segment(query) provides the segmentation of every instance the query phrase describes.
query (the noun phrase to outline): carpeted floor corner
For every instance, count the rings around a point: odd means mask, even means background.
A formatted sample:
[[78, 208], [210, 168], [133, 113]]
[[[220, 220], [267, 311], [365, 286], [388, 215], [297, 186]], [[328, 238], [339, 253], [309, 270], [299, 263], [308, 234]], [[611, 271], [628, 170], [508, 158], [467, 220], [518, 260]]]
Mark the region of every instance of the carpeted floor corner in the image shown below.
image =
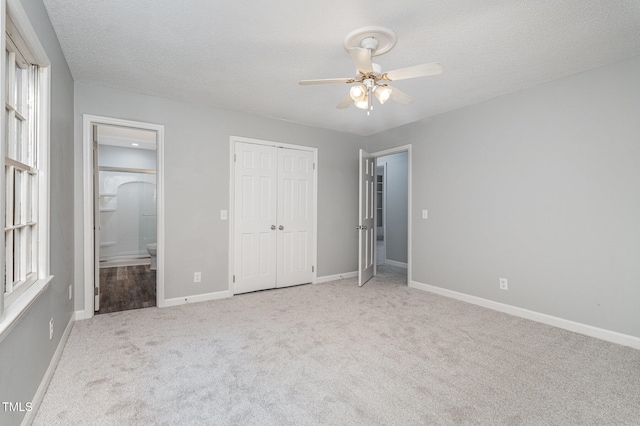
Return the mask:
[[227, 424], [247, 425], [498, 424], [640, 424], [640, 351], [606, 342], [409, 288], [397, 270], [384, 266], [379, 275], [360, 289], [354, 279], [246, 294], [227, 299], [162, 309], [152, 308], [101, 315], [75, 323], [60, 362], [36, 417], [34, 425]]

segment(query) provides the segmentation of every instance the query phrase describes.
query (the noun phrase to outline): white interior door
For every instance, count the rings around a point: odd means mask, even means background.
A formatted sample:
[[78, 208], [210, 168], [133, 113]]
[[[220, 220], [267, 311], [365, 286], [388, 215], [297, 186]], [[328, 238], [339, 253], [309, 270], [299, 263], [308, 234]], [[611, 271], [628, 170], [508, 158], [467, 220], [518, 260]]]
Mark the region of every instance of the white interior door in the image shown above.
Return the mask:
[[278, 156], [276, 147], [236, 142], [235, 147], [235, 217], [234, 248], [235, 294], [276, 287], [276, 263], [277, 235], [276, 222], [277, 168]]
[[284, 287], [299, 284], [312, 282], [313, 278], [312, 263], [313, 222], [313, 166], [314, 152], [283, 148], [278, 148], [278, 170], [277, 215], [278, 219], [277, 254], [277, 287]]
[[361, 286], [365, 283], [373, 276], [375, 260], [375, 230], [374, 225], [376, 169], [375, 158], [370, 154], [361, 149], [359, 156], [359, 222], [358, 230], [359, 234], [359, 256], [358, 279], [358, 285]]

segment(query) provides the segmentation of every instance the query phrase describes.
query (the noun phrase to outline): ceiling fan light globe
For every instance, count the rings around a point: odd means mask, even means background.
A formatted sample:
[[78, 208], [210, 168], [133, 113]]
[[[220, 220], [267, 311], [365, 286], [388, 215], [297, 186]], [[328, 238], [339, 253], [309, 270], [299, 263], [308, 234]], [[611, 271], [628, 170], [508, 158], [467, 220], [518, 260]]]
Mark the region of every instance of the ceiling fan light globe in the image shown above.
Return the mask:
[[357, 85], [359, 86], [355, 86], [351, 87], [350, 91], [350, 95], [354, 102], [362, 101], [366, 96], [366, 87], [363, 85]]
[[375, 89], [374, 93], [376, 97], [381, 104], [383, 104], [390, 98], [392, 90], [391, 88], [383, 86], [379, 86]]
[[368, 96], [367, 98], [366, 95], [364, 99], [355, 101], [354, 104], [357, 108], [365, 110], [368, 110], [369, 108]]

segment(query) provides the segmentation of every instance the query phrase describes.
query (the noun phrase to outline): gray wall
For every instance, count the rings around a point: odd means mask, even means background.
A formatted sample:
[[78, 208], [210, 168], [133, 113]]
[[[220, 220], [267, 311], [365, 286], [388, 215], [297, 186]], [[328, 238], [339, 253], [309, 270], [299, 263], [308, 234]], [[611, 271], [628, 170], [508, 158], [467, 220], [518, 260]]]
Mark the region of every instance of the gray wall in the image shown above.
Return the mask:
[[[585, 72], [369, 137], [369, 151], [412, 143], [413, 185], [412, 261], [414, 281], [432, 285], [635, 336], [640, 337], [640, 316], [637, 309], [640, 296], [640, 142], [640, 57]], [[509, 279], [509, 291], [499, 291], [499, 276]], [[429, 220], [420, 219], [421, 209], [429, 209]]]
[[[51, 145], [50, 156], [51, 214], [51, 272], [55, 277], [45, 292], [38, 297], [6, 338], [0, 342], [0, 401], [27, 402], [32, 400], [73, 312], [73, 302], [68, 299], [68, 286], [73, 283], [74, 258], [73, 219], [74, 174], [73, 169], [74, 142], [73, 137], [73, 80], [41, 0], [23, 0], [22, 4], [51, 62], [52, 87], [51, 92]], [[0, 411], [0, 425], [20, 424], [25, 413]], [[49, 341], [49, 321], [54, 317], [54, 337]]]
[[408, 152], [402, 152], [395, 154], [377, 158], [377, 165], [386, 164], [386, 191], [385, 195], [386, 199], [386, 222], [385, 237], [386, 259], [407, 264], [407, 255], [408, 247], [407, 243], [408, 221]]
[[[165, 125], [165, 298], [174, 298], [228, 290], [228, 221], [219, 220], [219, 210], [229, 210], [229, 141], [231, 135], [316, 147], [319, 151], [318, 192], [318, 277], [357, 270], [357, 233], [352, 231], [357, 224], [357, 183], [358, 149], [365, 144], [365, 138], [236, 112], [205, 107], [122, 91], [80, 82], [75, 82], [75, 136], [76, 182], [82, 182], [82, 115], [87, 114], [160, 124]], [[76, 282], [83, 283], [82, 230], [82, 189], [79, 184], [76, 188]], [[84, 293], [82, 286], [76, 286], [76, 310], [83, 310]], [[194, 271], [202, 271], [202, 283], [193, 283]]]

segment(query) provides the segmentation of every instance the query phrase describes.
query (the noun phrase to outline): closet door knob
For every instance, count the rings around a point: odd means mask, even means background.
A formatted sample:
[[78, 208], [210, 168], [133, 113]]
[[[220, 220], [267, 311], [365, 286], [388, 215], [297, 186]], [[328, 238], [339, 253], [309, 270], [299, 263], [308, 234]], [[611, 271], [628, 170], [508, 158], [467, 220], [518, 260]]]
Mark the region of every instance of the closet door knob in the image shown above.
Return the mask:
[[284, 226], [282, 225], [281, 225], [277, 228], [280, 230], [284, 230]]
[[271, 230], [275, 230], [276, 228], [276, 226], [275, 225], [271, 225]]

